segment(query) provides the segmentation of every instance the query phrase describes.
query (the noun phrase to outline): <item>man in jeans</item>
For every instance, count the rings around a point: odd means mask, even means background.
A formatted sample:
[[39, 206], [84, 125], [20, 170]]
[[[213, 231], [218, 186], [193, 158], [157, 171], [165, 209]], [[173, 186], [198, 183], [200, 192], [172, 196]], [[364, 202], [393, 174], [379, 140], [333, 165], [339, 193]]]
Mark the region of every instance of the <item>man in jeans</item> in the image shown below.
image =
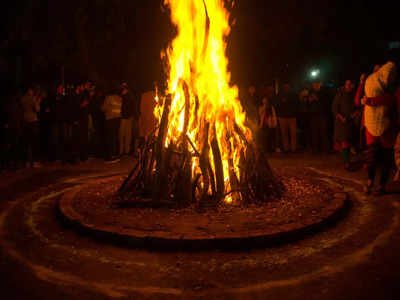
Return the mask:
[[282, 92], [277, 96], [276, 107], [281, 132], [283, 148], [285, 152], [296, 152], [297, 148], [297, 117], [298, 103], [297, 96], [293, 93], [291, 93], [289, 84], [284, 84], [283, 87]]

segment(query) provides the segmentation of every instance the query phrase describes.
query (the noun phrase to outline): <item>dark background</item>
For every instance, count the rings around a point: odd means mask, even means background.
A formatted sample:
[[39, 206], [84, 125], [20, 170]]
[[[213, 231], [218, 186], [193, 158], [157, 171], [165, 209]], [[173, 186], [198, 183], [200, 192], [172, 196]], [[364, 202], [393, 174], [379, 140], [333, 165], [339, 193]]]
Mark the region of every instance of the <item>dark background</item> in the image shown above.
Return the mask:
[[[53, 82], [61, 79], [61, 67], [65, 66], [65, 80], [71, 83], [88, 78], [101, 81], [126, 79], [143, 91], [152, 87], [152, 82], [163, 78], [160, 51], [166, 47], [175, 34], [174, 27], [170, 24], [168, 10], [162, 7], [162, 0], [56, 0], [21, 0], [2, 4], [1, 15], [0, 73], [2, 85], [8, 88], [23, 86], [32, 82]], [[397, 11], [389, 1], [287, 1], [237, 0], [231, 12], [231, 22], [235, 21], [229, 40], [228, 53], [233, 82], [242, 86], [252, 83], [259, 85], [271, 82], [275, 78], [301, 85], [308, 79], [311, 68], [320, 68], [323, 81], [334, 80], [338, 82], [348, 78], [357, 79], [361, 72], [369, 72], [374, 64], [381, 63], [397, 54], [389, 49], [389, 41], [400, 41]]]

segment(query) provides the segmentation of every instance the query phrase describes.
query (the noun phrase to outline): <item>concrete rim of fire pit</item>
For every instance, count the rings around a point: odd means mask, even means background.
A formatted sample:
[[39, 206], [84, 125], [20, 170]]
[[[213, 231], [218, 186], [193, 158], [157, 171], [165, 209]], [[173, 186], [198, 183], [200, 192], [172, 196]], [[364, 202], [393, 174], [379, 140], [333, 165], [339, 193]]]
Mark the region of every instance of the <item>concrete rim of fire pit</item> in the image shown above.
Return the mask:
[[[262, 224], [250, 230], [236, 232], [228, 230], [226, 232], [212, 233], [212, 227], [203, 229], [208, 234], [201, 234], [194, 232], [169, 232], [161, 230], [153, 230], [131, 226], [123, 226], [117, 223], [110, 224], [95, 221], [77, 209], [73, 202], [79, 201], [82, 191], [95, 185], [99, 185], [99, 180], [95, 180], [71, 190], [66, 193], [58, 200], [58, 216], [65, 222], [79, 232], [104, 242], [134, 248], [149, 248], [159, 250], [175, 250], [179, 249], [186, 250], [227, 249], [241, 249], [259, 247], [266, 247], [286, 243], [304, 238], [309, 235], [316, 233], [333, 224], [344, 216], [350, 206], [350, 202], [347, 193], [340, 191], [334, 191], [331, 196], [331, 201], [320, 211], [316, 217], [308, 218], [282, 226], [267, 224]], [[116, 180], [112, 176], [108, 181]]]

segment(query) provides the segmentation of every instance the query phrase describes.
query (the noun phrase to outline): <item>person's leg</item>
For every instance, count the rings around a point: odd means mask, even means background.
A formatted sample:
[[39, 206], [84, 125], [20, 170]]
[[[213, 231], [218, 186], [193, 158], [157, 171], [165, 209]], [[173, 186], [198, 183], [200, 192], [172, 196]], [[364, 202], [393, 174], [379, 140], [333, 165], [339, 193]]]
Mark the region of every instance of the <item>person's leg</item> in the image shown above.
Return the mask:
[[282, 138], [283, 149], [285, 152], [289, 151], [289, 141], [288, 130], [289, 132], [288, 119], [286, 118], [279, 118], [280, 129]]
[[116, 118], [112, 120], [112, 129], [113, 135], [112, 152], [112, 156], [117, 156], [119, 153], [118, 149], [119, 143], [118, 144], [119, 138], [120, 122], [120, 118]]
[[364, 153], [364, 163], [367, 169], [368, 176], [368, 180], [366, 188], [366, 193], [370, 193], [373, 187], [375, 182], [377, 163], [377, 156], [379, 148], [378, 144], [374, 143], [374, 144], [367, 145], [367, 147]]
[[32, 122], [31, 127], [32, 125], [32, 133], [31, 138], [32, 136], [32, 143], [31, 141], [32, 147], [32, 161], [37, 163], [38, 162], [39, 162], [41, 158], [41, 154], [40, 149], [41, 151], [40, 144], [40, 127], [39, 122], [35, 121], [37, 122]]
[[311, 139], [312, 151], [314, 152], [318, 152], [319, 150], [319, 138], [320, 134], [319, 121], [319, 117], [317, 116], [312, 116], [311, 119], [310, 123], [311, 129]]
[[26, 122], [24, 125], [24, 159], [27, 166], [28, 164], [32, 167], [33, 166], [32, 147], [32, 128], [30, 122]]
[[320, 143], [322, 151], [327, 153], [330, 149], [331, 139], [332, 134], [330, 134], [329, 127], [329, 117], [327, 116], [322, 115], [321, 114], [319, 123], [320, 125]]
[[342, 157], [345, 167], [348, 167], [350, 162], [350, 148], [346, 147], [343, 147], [341, 153], [342, 153]]
[[125, 149], [125, 153], [128, 154], [131, 152], [132, 135], [133, 125], [133, 120], [134, 119], [130, 118], [125, 121], [127, 121], [126, 128], [126, 134]]
[[132, 126], [132, 143], [131, 148], [132, 146], [132, 150], [135, 154], [137, 147], [138, 149], [139, 135], [139, 121], [137, 118], [133, 118]]
[[105, 160], [111, 160], [112, 158], [112, 149], [113, 149], [112, 145], [114, 140], [113, 137], [112, 124], [112, 120], [106, 120], [105, 123]]
[[123, 155], [125, 151], [126, 135], [126, 131], [127, 119], [123, 119], [123, 117], [120, 122], [119, 137], [119, 154], [122, 155]]
[[297, 148], [297, 119], [295, 118], [291, 118], [289, 121], [290, 139], [290, 148], [292, 152], [296, 152]]
[[381, 153], [382, 157], [382, 169], [380, 181], [380, 185], [383, 189], [385, 187], [389, 179], [391, 171], [394, 165], [394, 153], [393, 149], [382, 149]]
[[81, 120], [80, 121], [79, 127], [80, 147], [80, 158], [83, 162], [88, 160], [89, 152], [89, 128], [88, 117], [85, 118]]

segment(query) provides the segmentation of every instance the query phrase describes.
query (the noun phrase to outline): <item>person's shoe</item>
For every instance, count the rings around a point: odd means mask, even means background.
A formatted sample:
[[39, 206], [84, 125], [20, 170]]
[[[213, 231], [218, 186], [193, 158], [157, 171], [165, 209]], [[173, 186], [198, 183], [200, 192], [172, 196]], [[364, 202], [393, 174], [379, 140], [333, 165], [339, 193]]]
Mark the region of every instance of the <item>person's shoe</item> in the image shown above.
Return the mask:
[[368, 181], [364, 188], [365, 193], [368, 195], [370, 195], [373, 189], [373, 183], [370, 181]]
[[379, 186], [373, 191], [373, 195], [376, 196], [381, 196], [385, 194], [385, 191], [384, 187], [380, 186]]
[[32, 168], [38, 168], [42, 167], [42, 164], [38, 162], [34, 162], [32, 166]]

